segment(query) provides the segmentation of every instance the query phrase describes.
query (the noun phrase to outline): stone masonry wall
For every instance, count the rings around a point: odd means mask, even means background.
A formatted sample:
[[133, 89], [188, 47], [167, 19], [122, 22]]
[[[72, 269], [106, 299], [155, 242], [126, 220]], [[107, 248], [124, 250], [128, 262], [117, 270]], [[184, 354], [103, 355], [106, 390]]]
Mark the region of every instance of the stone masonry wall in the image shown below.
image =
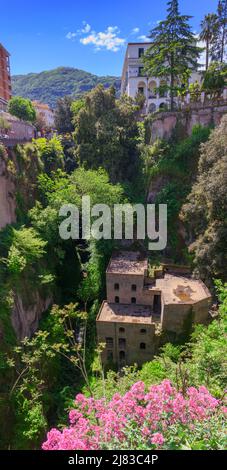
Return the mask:
[[[124, 304], [131, 304], [131, 299], [136, 297], [136, 304], [141, 305], [146, 305], [153, 306], [153, 297], [155, 292], [151, 292], [144, 290], [144, 275], [139, 275], [119, 274], [107, 273], [106, 277], [107, 289], [107, 299], [109, 303], [115, 303], [115, 296], [119, 297], [119, 303]], [[114, 285], [119, 283], [119, 290], [115, 290]], [[137, 287], [136, 291], [132, 291], [132, 285], [136, 285]]]
[[[137, 363], [140, 367], [144, 362], [152, 360], [155, 353], [156, 342], [155, 331], [155, 325], [153, 324], [147, 325], [133, 323], [107, 322], [97, 322], [97, 333], [99, 342], [106, 342], [106, 338], [113, 338], [113, 348], [106, 347], [102, 354], [103, 363], [106, 363], [108, 359], [108, 351], [113, 353], [113, 363], [120, 364], [120, 352], [121, 350], [125, 351], [125, 362], [128, 366]], [[126, 344], [125, 349], [119, 346], [119, 339], [122, 338], [126, 340]], [[147, 349], [140, 349], [140, 344], [145, 343]], [[122, 333], [119, 328], [124, 328], [125, 331]], [[146, 330], [146, 333], [141, 333], [142, 330]]]
[[203, 107], [199, 106], [196, 106], [183, 111], [166, 112], [160, 113], [156, 116], [153, 117], [150, 123], [151, 137], [152, 142], [159, 138], [162, 139], [169, 140], [173, 133], [176, 128], [178, 122], [179, 122], [183, 133], [189, 136], [191, 134], [192, 130], [195, 125], [200, 125], [206, 127], [210, 125], [219, 126], [222, 116], [227, 113], [227, 103], [220, 105], [207, 105]]

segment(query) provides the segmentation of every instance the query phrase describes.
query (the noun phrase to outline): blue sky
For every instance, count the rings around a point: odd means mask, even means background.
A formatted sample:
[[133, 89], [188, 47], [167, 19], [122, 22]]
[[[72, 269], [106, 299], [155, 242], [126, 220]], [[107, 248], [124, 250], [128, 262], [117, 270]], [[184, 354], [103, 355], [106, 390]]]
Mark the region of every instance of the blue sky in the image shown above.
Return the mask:
[[[100, 75], [120, 75], [125, 51], [126, 43], [141, 40], [157, 22], [165, 17], [167, 0], [121, 0], [110, 1], [98, 0], [44, 0], [33, 2], [26, 0], [11, 0], [7, 2], [1, 1], [0, 10], [1, 20], [0, 41], [11, 52], [11, 66], [12, 74], [22, 74], [32, 72], [38, 72], [62, 66], [70, 66], [78, 68]], [[190, 21], [194, 31], [198, 31], [200, 22], [205, 14], [216, 10], [217, 0], [179, 0], [181, 12], [195, 17]]]

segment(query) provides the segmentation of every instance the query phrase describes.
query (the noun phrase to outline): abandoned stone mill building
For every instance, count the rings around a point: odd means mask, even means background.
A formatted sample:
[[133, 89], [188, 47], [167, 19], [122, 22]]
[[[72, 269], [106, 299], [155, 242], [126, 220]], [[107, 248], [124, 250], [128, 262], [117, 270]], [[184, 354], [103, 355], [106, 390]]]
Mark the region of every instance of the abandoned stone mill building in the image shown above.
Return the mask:
[[102, 353], [103, 363], [113, 362], [120, 367], [136, 363], [140, 365], [147, 361], [151, 360], [156, 352], [157, 338], [157, 332], [161, 330], [168, 332], [173, 339], [184, 332], [186, 323], [206, 323], [209, 316], [209, 309], [211, 302], [211, 295], [204, 283], [199, 280], [192, 279], [188, 267], [169, 265], [162, 265], [151, 273], [148, 266], [148, 259], [139, 252], [127, 251], [114, 253], [106, 270], [107, 300], [103, 302], [97, 318], [97, 329], [98, 341], [106, 345]]

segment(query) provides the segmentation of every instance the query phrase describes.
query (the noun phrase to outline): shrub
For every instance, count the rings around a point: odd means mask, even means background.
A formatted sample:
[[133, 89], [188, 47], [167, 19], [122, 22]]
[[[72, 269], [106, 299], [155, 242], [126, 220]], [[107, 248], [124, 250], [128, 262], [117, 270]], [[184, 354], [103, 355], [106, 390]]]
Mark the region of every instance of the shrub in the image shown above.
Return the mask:
[[103, 399], [86, 398], [83, 394], [77, 395], [74, 408], [69, 412], [70, 427], [62, 430], [53, 429], [48, 433], [47, 440], [41, 447], [45, 450], [86, 450], [109, 449], [182, 449], [186, 447], [190, 449], [217, 449], [224, 448], [223, 420], [225, 411], [220, 402], [211, 395], [205, 387], [196, 388], [192, 387], [188, 388], [185, 396], [170, 384], [169, 380], [165, 380], [159, 385], [153, 385], [146, 394], [144, 382], [136, 382], [124, 396], [116, 393], [108, 403]]

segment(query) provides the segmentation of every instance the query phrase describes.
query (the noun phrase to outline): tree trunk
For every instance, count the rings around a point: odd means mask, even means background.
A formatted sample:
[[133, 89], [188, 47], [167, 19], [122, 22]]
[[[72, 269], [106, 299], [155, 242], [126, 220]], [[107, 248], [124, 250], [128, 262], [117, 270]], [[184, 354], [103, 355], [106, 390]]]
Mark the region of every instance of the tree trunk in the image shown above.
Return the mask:
[[223, 29], [221, 45], [221, 63], [225, 62], [224, 61], [225, 49], [226, 31], [226, 27], [227, 11], [227, 3], [226, 1], [225, 6], [223, 24]]
[[208, 70], [209, 66], [209, 39], [207, 39], [206, 46], [206, 70]]
[[173, 73], [174, 61], [173, 55], [172, 53], [171, 62], [171, 69], [170, 86], [170, 110], [173, 111], [174, 107], [174, 78], [175, 78]]

